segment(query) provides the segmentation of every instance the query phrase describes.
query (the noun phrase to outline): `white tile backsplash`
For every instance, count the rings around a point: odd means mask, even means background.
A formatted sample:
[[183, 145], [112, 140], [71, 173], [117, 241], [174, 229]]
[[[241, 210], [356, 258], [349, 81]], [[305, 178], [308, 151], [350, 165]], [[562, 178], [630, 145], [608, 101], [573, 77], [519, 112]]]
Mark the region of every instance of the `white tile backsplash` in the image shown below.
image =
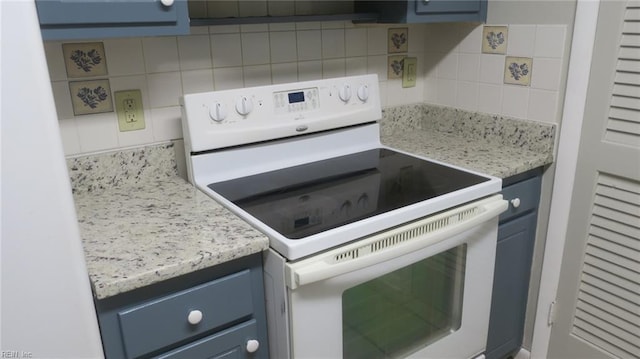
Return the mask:
[[173, 37], [146, 37], [142, 39], [142, 46], [144, 57], [146, 72], [149, 73], [154, 73], [172, 71], [179, 71], [179, 58], [176, 37]]
[[271, 65], [255, 65], [253, 66], [247, 66], [243, 67], [244, 87], [250, 87], [267, 85], [271, 84]]
[[[538, 25], [496, 24], [502, 26], [507, 26], [508, 33], [506, 54], [481, 53], [482, 35], [482, 26], [466, 24], [434, 24], [427, 26], [425, 37], [425, 69], [424, 102], [457, 107], [470, 110], [549, 122], [558, 122], [557, 105], [561, 86], [563, 55], [565, 45], [566, 25]], [[515, 86], [504, 83], [505, 60], [507, 56], [512, 57], [526, 57], [532, 59], [530, 86]], [[533, 108], [544, 103], [544, 108]], [[437, 60], [437, 72], [433, 69]]]
[[104, 41], [104, 45], [106, 56], [108, 72], [110, 76], [115, 76], [138, 75], [146, 73], [142, 42], [141, 38], [124, 38], [120, 39], [109, 39]]
[[500, 114], [502, 110], [502, 97], [503, 85], [497, 85], [480, 83], [478, 87], [478, 111], [491, 114]]
[[479, 78], [480, 66], [480, 53], [460, 53], [458, 57], [458, 79], [462, 81], [467, 81], [478, 82]]
[[66, 154], [71, 155], [182, 138], [178, 100], [183, 94], [236, 88], [274, 83], [282, 83], [368, 73], [378, 74], [380, 80], [381, 104], [387, 106], [424, 102], [551, 122], [556, 121], [566, 27], [551, 25], [509, 25], [508, 56], [533, 56], [532, 87], [510, 86], [502, 83], [505, 55], [481, 54], [482, 25], [449, 23], [400, 25], [408, 28], [409, 47], [406, 55], [418, 57], [418, 75], [416, 87], [402, 88], [402, 80], [387, 80], [387, 36], [389, 27], [400, 27], [396, 24], [355, 24], [338, 21], [198, 27], [188, 36], [147, 37], [95, 40], [104, 42], [108, 75], [112, 90], [141, 89], [147, 126], [145, 130], [126, 133], [118, 132], [116, 112], [79, 116], [73, 116], [61, 42], [45, 42], [45, 49]]
[[360, 57], [356, 57], [346, 58], [346, 76], [351, 76], [362, 75], [367, 74], [367, 58], [364, 56]]
[[227, 68], [222, 68], [214, 69], [214, 88], [217, 90], [222, 90], [239, 88], [243, 87], [243, 71], [242, 67], [231, 67]]
[[279, 63], [297, 61], [296, 31], [277, 31], [269, 33], [271, 63]]
[[297, 53], [299, 61], [318, 60], [322, 58], [322, 38], [320, 30], [301, 30], [303, 31], [298, 31], [296, 36], [297, 40]]
[[183, 138], [181, 120], [181, 110], [179, 106], [175, 106], [169, 107], [155, 109], [151, 109], [150, 113], [151, 121], [153, 124], [153, 135], [155, 141], [163, 141]]
[[367, 27], [367, 55], [382, 55], [387, 54], [388, 26], [377, 26]]
[[56, 42], [44, 42], [44, 49], [48, 60], [47, 62], [50, 79], [52, 81], [58, 81], [67, 79], [65, 64], [62, 48], [62, 43], [55, 41]]
[[210, 36], [211, 50], [213, 65], [214, 68], [223, 67], [230, 67], [237, 66], [242, 63], [242, 53], [241, 38], [239, 33], [230, 33], [228, 34], [215, 34]]
[[322, 43], [322, 59], [345, 58], [345, 29], [324, 29], [321, 31]]
[[437, 73], [439, 78], [446, 79], [454, 79], [454, 80], [458, 78], [459, 66], [459, 62], [458, 60], [459, 54], [455, 52], [447, 53], [438, 64]]
[[536, 30], [536, 25], [511, 25], [508, 29], [508, 38], [507, 51], [511, 56], [526, 57], [533, 57], [534, 53]]
[[503, 80], [505, 57], [504, 55], [486, 54], [480, 54], [480, 65], [479, 82], [484, 83], [502, 84]]
[[545, 90], [531, 89], [529, 95], [529, 101], [527, 119], [545, 122], [552, 122], [556, 115], [558, 98], [557, 100], [557, 91], [549, 91]]
[[457, 84], [456, 107], [467, 110], [472, 111], [478, 111], [478, 100], [479, 82], [464, 82], [462, 81]]
[[347, 57], [366, 56], [367, 54], [367, 28], [351, 28], [345, 30], [345, 39], [346, 55]]
[[251, 65], [266, 64], [270, 63], [270, 57], [269, 34], [268, 32], [254, 32], [250, 33], [241, 33], [242, 51], [242, 61], [243, 65]]
[[178, 45], [178, 50], [180, 62], [180, 70], [187, 70], [210, 69], [212, 65], [210, 43], [209, 35], [192, 35], [188, 36], [177, 37]]
[[559, 58], [536, 58], [533, 64], [531, 86], [532, 88], [559, 91], [561, 72], [562, 60]]
[[119, 147], [118, 138], [118, 126], [115, 113], [106, 113], [101, 114], [78, 116], [75, 123], [79, 139], [79, 144], [82, 152], [93, 152], [102, 151]]
[[271, 67], [272, 82], [275, 84], [284, 83], [294, 82], [298, 81], [298, 67], [297, 62], [291, 62], [289, 63], [284, 63], [272, 64]]
[[302, 61], [298, 62], [298, 81], [304, 81], [322, 79], [322, 61], [318, 60], [313, 61]]
[[182, 94], [182, 86], [180, 72], [166, 72], [168, 73], [148, 74], [147, 78], [150, 107], [155, 108], [179, 105], [178, 99]]
[[344, 58], [340, 58], [338, 59], [330, 59], [322, 61], [322, 68], [323, 78], [345, 77], [346, 73], [346, 62]]
[[518, 118], [527, 118], [529, 102], [529, 95], [530, 89], [527, 87], [515, 85], [505, 85], [503, 89], [503, 97], [501, 114], [502, 114]]
[[536, 35], [534, 51], [534, 57], [545, 57], [560, 58], [563, 56], [565, 40], [566, 27], [557, 25], [538, 25], [536, 31]]
[[182, 86], [182, 90], [183, 94], [190, 94], [195, 93], [212, 91], [214, 90], [213, 71], [210, 67], [209, 69], [198, 70], [182, 71], [181, 74]]

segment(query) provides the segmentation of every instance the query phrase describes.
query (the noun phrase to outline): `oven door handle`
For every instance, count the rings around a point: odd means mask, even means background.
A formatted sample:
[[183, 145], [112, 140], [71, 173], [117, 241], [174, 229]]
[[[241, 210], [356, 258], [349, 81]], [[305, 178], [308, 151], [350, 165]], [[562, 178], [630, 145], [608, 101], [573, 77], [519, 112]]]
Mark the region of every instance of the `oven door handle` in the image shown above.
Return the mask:
[[[361, 269], [431, 246], [472, 228], [496, 217], [508, 208], [508, 202], [502, 199], [502, 195], [494, 195], [494, 196], [433, 216], [394, 229], [321, 254], [299, 262], [287, 264], [285, 269], [287, 285], [292, 289]], [[444, 219], [448, 224], [426, 232], [408, 240], [394, 241], [392, 245], [385, 245], [381, 250], [378, 244], [383, 242], [387, 239], [411, 231], [416, 228], [422, 228], [432, 223], [441, 223]], [[464, 218], [462, 214], [470, 212], [474, 207], [478, 209], [475, 215]]]

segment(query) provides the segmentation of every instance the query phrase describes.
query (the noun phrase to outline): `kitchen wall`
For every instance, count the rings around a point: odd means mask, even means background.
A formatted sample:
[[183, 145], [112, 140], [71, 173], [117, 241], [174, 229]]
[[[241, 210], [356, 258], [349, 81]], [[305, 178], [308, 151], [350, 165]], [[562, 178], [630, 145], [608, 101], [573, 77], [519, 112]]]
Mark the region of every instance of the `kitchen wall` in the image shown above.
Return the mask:
[[[108, 75], [96, 78], [108, 78], [111, 92], [130, 89], [141, 89], [146, 126], [144, 130], [119, 132], [115, 112], [74, 116], [68, 82], [79, 79], [67, 77], [61, 42], [46, 42], [45, 47], [66, 155], [72, 155], [140, 145], [181, 138], [179, 98], [184, 94], [224, 89], [370, 73], [377, 73], [380, 80], [382, 106], [390, 106], [423, 102], [424, 79], [420, 76], [415, 87], [403, 89], [400, 79], [387, 80], [387, 36], [389, 25], [356, 25], [343, 21], [273, 24], [194, 27], [190, 36], [91, 40], [87, 42], [103, 42]], [[404, 55], [418, 57], [418, 67], [423, 69], [425, 25], [396, 26], [408, 28], [408, 50]]]
[[[508, 55], [533, 57], [533, 69], [531, 86], [503, 85], [505, 55], [481, 54], [483, 24], [467, 24], [357, 25], [341, 21], [199, 27], [193, 27], [191, 35], [181, 36], [89, 40], [103, 43], [107, 66], [106, 75], [86, 79], [108, 79], [111, 92], [132, 89], [141, 89], [146, 127], [142, 130], [119, 132], [116, 112], [74, 115], [68, 83], [79, 80], [67, 76], [61, 41], [44, 42], [65, 152], [68, 156], [136, 146], [182, 138], [180, 119], [179, 96], [190, 93], [376, 72], [379, 76], [383, 107], [424, 102], [547, 122], [558, 122], [560, 74], [564, 47], [564, 26], [548, 25], [509, 25]], [[402, 89], [401, 79], [387, 79], [388, 57], [395, 54], [388, 54], [388, 28], [408, 28], [408, 50], [400, 55], [417, 57], [420, 76], [415, 87]]]
[[[561, 106], [559, 106], [566, 33], [566, 25], [523, 25], [515, 24], [503, 25], [500, 29], [504, 29], [504, 53], [483, 53], [481, 46], [485, 38], [482, 25], [466, 24], [433, 24], [426, 27], [425, 42], [425, 102], [468, 110], [552, 123], [559, 123]], [[504, 83], [510, 76], [506, 62], [513, 57], [532, 60], [527, 69], [530, 73], [530, 83], [525, 85]]]

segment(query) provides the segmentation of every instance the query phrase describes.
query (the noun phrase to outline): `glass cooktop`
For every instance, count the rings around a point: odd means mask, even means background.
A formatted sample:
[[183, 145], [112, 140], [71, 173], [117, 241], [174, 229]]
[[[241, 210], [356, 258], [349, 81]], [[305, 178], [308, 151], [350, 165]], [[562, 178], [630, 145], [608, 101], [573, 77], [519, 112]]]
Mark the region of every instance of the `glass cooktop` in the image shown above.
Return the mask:
[[207, 185], [214, 191], [289, 239], [299, 239], [366, 218], [426, 200], [490, 180], [480, 176], [387, 149], [380, 148], [310, 163]]

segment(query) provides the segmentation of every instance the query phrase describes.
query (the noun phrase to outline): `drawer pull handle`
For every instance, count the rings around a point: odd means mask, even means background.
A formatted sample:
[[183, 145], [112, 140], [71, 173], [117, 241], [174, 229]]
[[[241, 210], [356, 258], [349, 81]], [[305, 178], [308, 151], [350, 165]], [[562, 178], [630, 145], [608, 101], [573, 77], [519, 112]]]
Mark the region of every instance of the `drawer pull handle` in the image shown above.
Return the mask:
[[194, 310], [190, 311], [187, 318], [189, 323], [193, 325], [199, 324], [202, 320], [203, 316], [203, 313], [199, 310]]
[[169, 7], [173, 5], [174, 1], [175, 0], [161, 0], [162, 5], [167, 6], [165, 7]]
[[520, 206], [521, 202], [519, 198], [515, 198], [510, 201], [512, 205], [514, 208], [518, 208]]
[[259, 347], [259, 342], [258, 340], [250, 339], [252, 340], [248, 340], [246, 344], [246, 351], [250, 353], [253, 353], [257, 351]]

